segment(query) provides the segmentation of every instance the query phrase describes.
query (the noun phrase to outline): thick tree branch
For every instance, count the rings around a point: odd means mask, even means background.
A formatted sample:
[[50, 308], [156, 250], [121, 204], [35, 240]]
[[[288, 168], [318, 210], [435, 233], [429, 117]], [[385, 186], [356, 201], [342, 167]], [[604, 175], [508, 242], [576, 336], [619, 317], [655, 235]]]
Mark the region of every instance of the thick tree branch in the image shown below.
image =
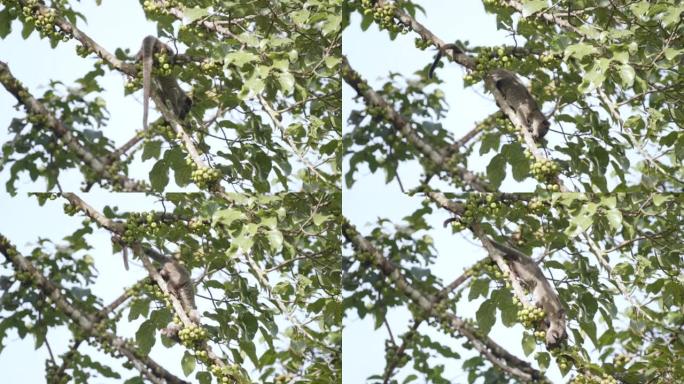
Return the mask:
[[[171, 293], [165, 281], [156, 268], [148, 258], [151, 258], [159, 262], [164, 262], [169, 260], [168, 256], [163, 255], [149, 247], [139, 242], [129, 244], [122, 244], [122, 246], [128, 246], [132, 248], [134, 252], [141, 260], [149, 275], [157, 284], [163, 293], [169, 298], [175, 313], [180, 319], [184, 326], [188, 327], [195, 325], [190, 319], [184, 309], [179, 299], [175, 295]], [[107, 218], [73, 193], [67, 193], [63, 195], [71, 204], [77, 207], [89, 217], [101, 226], [110, 231], [115, 237], [119, 237], [123, 235], [123, 226], [116, 222]], [[220, 367], [227, 366], [222, 358], [215, 354], [209, 345], [205, 343], [203, 350], [207, 352], [208, 358], [216, 365]]]
[[31, 94], [28, 90], [11, 72], [7, 64], [0, 60], [0, 81], [7, 91], [13, 95], [21, 104], [25, 106], [27, 113], [31, 115], [41, 116], [45, 126], [55, 134], [56, 138], [63, 142], [71, 152], [90, 167], [100, 178], [110, 180], [111, 183], [117, 185], [124, 191], [141, 191], [144, 186], [142, 182], [133, 180], [122, 174], [112, 174], [107, 170], [106, 161], [95, 156], [87, 149], [81, 145], [70, 129], [59, 119], [55, 116], [40, 102]]
[[396, 288], [408, 297], [426, 314], [437, 317], [442, 321], [447, 321], [451, 327], [470, 341], [474, 348], [495, 366], [514, 377], [523, 381], [538, 380], [543, 378], [542, 374], [525, 361], [511, 354], [488, 337], [480, 334], [463, 320], [454, 314], [447, 312], [440, 314], [435, 313], [433, 305], [434, 301], [433, 297], [424, 294], [410, 284], [404, 277], [399, 268], [387, 259], [344, 218], [342, 229], [344, 237], [353, 245], [358, 254], [366, 254], [371, 256], [376, 267], [393, 282]]
[[369, 107], [375, 107], [381, 109], [383, 117], [391, 123], [399, 133], [405, 137], [417, 150], [438, 167], [447, 172], [453, 173], [455, 177], [459, 179], [476, 191], [486, 192], [491, 188], [482, 181], [472, 172], [460, 166], [448, 166], [449, 159], [422, 139], [411, 127], [411, 122], [392, 108], [383, 97], [374, 91], [367, 83], [350, 65], [345, 57], [343, 57], [342, 68], [342, 75], [346, 83], [352, 87], [364, 100]]
[[174, 375], [148, 357], [140, 354], [123, 339], [108, 331], [103, 331], [97, 328], [97, 321], [93, 316], [83, 313], [78, 309], [70, 304], [68, 299], [63, 293], [65, 289], [58, 284], [49, 280], [36, 269], [31, 262], [20, 254], [7, 238], [0, 234], [0, 251], [13, 265], [19, 271], [30, 274], [30, 278], [43, 293], [51, 299], [59, 309], [83, 330], [101, 343], [112, 346], [118, 352], [129, 359], [140, 372], [151, 381], [155, 383], [188, 383]]

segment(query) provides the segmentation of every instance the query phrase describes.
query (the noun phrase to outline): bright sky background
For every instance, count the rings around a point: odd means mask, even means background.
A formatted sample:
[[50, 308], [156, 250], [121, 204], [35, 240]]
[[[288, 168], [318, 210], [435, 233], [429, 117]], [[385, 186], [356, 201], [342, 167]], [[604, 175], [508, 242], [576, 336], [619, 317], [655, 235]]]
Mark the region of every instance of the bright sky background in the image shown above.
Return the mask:
[[[375, 88], [384, 82], [389, 72], [398, 72], [409, 78], [416, 71], [431, 63], [435, 53], [434, 49], [422, 51], [414, 47], [415, 34], [410, 32], [391, 41], [386, 31], [379, 31], [374, 23], [365, 33], [359, 28], [360, 17], [355, 14], [348, 29], [343, 33], [343, 50], [351, 65]], [[512, 44], [512, 40], [497, 29], [494, 16], [485, 13], [480, 1], [454, 2], [426, 0], [416, 2], [425, 8], [427, 14], [417, 13], [416, 19], [447, 43], [456, 40], [469, 40], [472, 46], [487, 45]], [[355, 174], [357, 181], [351, 190], [345, 189], [343, 195], [343, 210], [345, 215], [363, 233], [367, 233], [370, 227], [378, 218], [385, 217], [401, 225], [401, 218], [418, 208], [421, 198], [409, 198], [401, 193], [396, 180], [387, 186], [384, 173], [371, 174], [366, 168]], [[365, 382], [370, 375], [382, 374], [385, 366], [384, 342], [388, 334], [384, 327], [374, 331], [374, 320], [370, 317], [360, 320], [354, 310], [345, 315], [343, 340], [343, 384], [355, 384]], [[441, 85], [450, 109], [442, 124], [458, 138], [473, 128], [476, 123], [497, 109], [492, 97], [484, 92], [481, 84], [464, 90], [461, 81], [464, 71], [457, 65], [443, 58], [444, 66], [438, 70], [440, 78], [448, 80]], [[487, 255], [482, 249], [467, 239], [442, 228], [441, 222], [450, 216], [442, 211], [427, 218], [435, 229], [429, 232], [435, 241], [438, 252], [437, 261], [431, 270], [447, 284], [461, 274], [464, 269]], [[521, 346], [522, 326], [504, 328], [499, 321], [488, 336], [519, 357], [524, 357]], [[395, 338], [405, 332], [410, 315], [407, 310], [394, 310], [389, 313], [388, 320]], [[461, 369], [462, 361], [446, 360], [437, 362], [446, 366], [446, 377], [455, 383], [467, 383], [467, 376]], [[417, 162], [400, 166], [399, 173], [407, 189], [414, 186], [421, 169]], [[343, 88], [343, 120], [358, 105], [353, 102], [354, 92], [346, 83]], [[530, 180], [523, 184], [516, 183], [509, 177], [503, 182], [502, 191], [533, 190], [534, 186]], [[461, 345], [459, 341], [430, 330], [431, 338], [454, 347]], [[492, 155], [479, 159], [470, 159], [469, 166], [483, 172]], [[478, 300], [465, 307], [459, 307], [460, 314], [470, 314], [472, 319], [482, 300]], [[559, 373], [552, 362], [548, 375], [554, 382], [560, 379]], [[474, 354], [457, 347], [464, 360]], [[424, 333], [428, 326], [424, 325], [418, 329]], [[349, 129], [344, 120], [346, 133]]]

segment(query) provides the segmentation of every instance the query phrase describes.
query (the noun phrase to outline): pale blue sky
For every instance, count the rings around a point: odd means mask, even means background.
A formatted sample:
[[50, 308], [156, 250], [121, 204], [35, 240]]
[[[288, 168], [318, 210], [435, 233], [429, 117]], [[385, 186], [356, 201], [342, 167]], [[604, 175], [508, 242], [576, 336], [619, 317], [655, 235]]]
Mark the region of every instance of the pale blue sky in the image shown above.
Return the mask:
[[[391, 42], [386, 31], [379, 31], [374, 24], [365, 33], [359, 29], [359, 16], [354, 15], [350, 27], [343, 33], [343, 50], [351, 65], [375, 88], [384, 82], [389, 72], [399, 72], [410, 78], [414, 72], [433, 61], [435, 49], [422, 51], [414, 47], [414, 40], [417, 35], [410, 32]], [[485, 13], [481, 1], [456, 2], [428, 0], [417, 2], [426, 9], [426, 15], [418, 13], [416, 19], [447, 43], [457, 39], [470, 41], [471, 45], [484, 45], [513, 44], [512, 40], [496, 29], [495, 17]], [[358, 180], [351, 190], [343, 190], [343, 213], [364, 233], [368, 231], [368, 223], [374, 223], [378, 217], [387, 217], [396, 222], [419, 207], [421, 197], [409, 198], [401, 193], [395, 180], [387, 186], [384, 181], [385, 175], [381, 172], [374, 174], [363, 168], [354, 176]], [[382, 374], [385, 365], [384, 342], [388, 334], [384, 327], [374, 331], [373, 318], [359, 319], [354, 311], [345, 317], [345, 330], [343, 336], [343, 384], [356, 384], [364, 382], [371, 374]], [[491, 95], [485, 94], [481, 85], [463, 90], [461, 81], [464, 71], [458, 65], [443, 59], [444, 67], [438, 69], [440, 78], [447, 80], [440, 86], [449, 105], [448, 115], [442, 122], [457, 138], [469, 131], [479, 121], [497, 109]], [[430, 216], [428, 220], [436, 229], [429, 232], [434, 239], [439, 255], [431, 270], [447, 283], [461, 274], [464, 269], [486, 256], [482, 249], [460, 235], [454, 235], [442, 228], [441, 222], [449, 216], [444, 211]], [[489, 336], [519, 357], [524, 357], [521, 347], [522, 327], [504, 328], [499, 322]], [[389, 312], [388, 320], [395, 338], [407, 330], [406, 325], [410, 315], [404, 309]], [[437, 362], [446, 366], [446, 377], [456, 383], [467, 382], [467, 377], [461, 368], [462, 360], [445, 360]], [[420, 173], [420, 165], [415, 162], [400, 166], [399, 173], [406, 189], [410, 189]], [[353, 107], [353, 90], [345, 84], [343, 89], [343, 120]], [[535, 187], [530, 180], [523, 184], [512, 182], [510, 178], [504, 181], [502, 190], [531, 190]], [[492, 155], [471, 157], [469, 166], [483, 172]], [[473, 318], [481, 300], [459, 307], [459, 314]], [[459, 346], [461, 342], [431, 330], [427, 333], [441, 342], [451, 346]], [[553, 363], [548, 375], [555, 381], [560, 377]], [[464, 359], [473, 354], [457, 347]], [[424, 324], [420, 330], [428, 329]], [[345, 120], [344, 130], [348, 131]]]

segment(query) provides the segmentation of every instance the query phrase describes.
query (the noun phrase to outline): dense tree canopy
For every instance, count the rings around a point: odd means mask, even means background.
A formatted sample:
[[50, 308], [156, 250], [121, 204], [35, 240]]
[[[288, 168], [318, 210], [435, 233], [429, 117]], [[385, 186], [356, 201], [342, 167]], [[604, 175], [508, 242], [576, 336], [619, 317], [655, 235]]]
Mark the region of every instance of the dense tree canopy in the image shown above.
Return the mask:
[[[368, 85], [364, 73], [356, 71], [354, 61], [344, 62], [343, 71], [344, 80], [358, 92], [361, 105], [347, 116], [350, 131], [345, 140], [350, 155], [346, 178], [348, 186], [358, 169], [365, 164], [370, 170], [382, 169], [392, 181], [400, 164], [416, 158], [424, 163], [426, 176], [437, 175], [465, 190], [496, 190], [507, 175], [519, 182], [531, 177], [538, 180], [538, 190], [599, 191], [679, 191], [682, 186], [684, 135], [681, 128], [684, 117], [680, 107], [684, 98], [681, 91], [682, 31], [681, 19], [682, 5], [675, 1], [651, 2], [641, 1], [629, 2], [559, 1], [549, 8], [545, 0], [515, 1], [484, 1], [485, 11], [495, 14], [498, 28], [507, 32], [509, 43], [498, 46], [471, 46], [457, 36], [437, 36], [429, 30], [429, 15], [423, 24], [414, 18], [421, 9], [419, 2], [368, 1], [351, 2], [347, 16], [362, 13], [361, 28], [377, 25], [380, 30], [368, 28], [367, 33], [388, 33], [393, 39], [400, 34], [414, 35], [416, 51], [441, 46], [455, 38], [458, 51], [446, 50], [443, 54], [454, 62], [437, 69], [435, 78], [428, 79], [429, 63], [411, 73], [392, 73], [386, 82], [376, 87]], [[467, 133], [454, 133], [439, 124], [448, 103], [439, 87], [441, 72], [448, 72], [451, 79], [456, 65], [464, 69], [463, 86], [477, 88], [490, 69], [506, 68], [529, 80], [531, 92], [551, 121], [551, 131], [543, 142], [533, 142], [528, 132], [515, 125], [500, 112], [485, 117]], [[469, 164], [490, 153], [495, 153], [486, 167], [486, 175], [475, 175]], [[458, 110], [468, 106], [453, 105]]]
[[[162, 115], [142, 131], [142, 102], [124, 113], [136, 121], [122, 126], [110, 124], [116, 91], [103, 86], [108, 75], [120, 75], [126, 101], [136, 99], [142, 84], [141, 62], [135, 58], [144, 36], [124, 47], [106, 46], [95, 39], [98, 25], [87, 25], [79, 1], [1, 0], [0, 5], [0, 38], [39, 36], [56, 50], [30, 54], [38, 61], [68, 46], [75, 48], [72, 59], [93, 64], [72, 83], [35, 74], [42, 89], [25, 85], [11, 59], [26, 52], [0, 49], [0, 84], [17, 105], [3, 105], [3, 117], [13, 117], [1, 142], [0, 173], [5, 189], [0, 206], [30, 204], [32, 209], [45, 209], [45, 218], [71, 233], [62, 238], [47, 238], [36, 232], [28, 245], [8, 237], [14, 218], [3, 217], [0, 234], [2, 300], [0, 326], [3, 353], [12, 353], [11, 338], [33, 336], [36, 348], [50, 351], [44, 376], [50, 383], [83, 383], [110, 378], [112, 382], [325, 383], [341, 381], [340, 227], [341, 113], [339, 66], [341, 62], [341, 5], [335, 1], [282, 1], [146, 0], [138, 5], [156, 26], [156, 36], [174, 51], [156, 53], [152, 78], [174, 77], [192, 100], [191, 112], [182, 120], [159, 91], [153, 91], [151, 106]], [[194, 321], [183, 298], [161, 268], [167, 262], [181, 265], [192, 274], [200, 323]], [[142, 272], [144, 277], [129, 287], [121, 280], [103, 289], [119, 296], [110, 303], [96, 294], [112, 274], [127, 276]], [[180, 352], [180, 360], [165, 360], [151, 350], [161, 344]], [[130, 272], [122, 262], [113, 269], [96, 268], [107, 258], [130, 259]], [[53, 342], [64, 328], [71, 333], [69, 346]], [[123, 208], [127, 199], [139, 199], [144, 209]], [[132, 17], [117, 21], [122, 26], [134, 22]], [[63, 206], [61, 215], [54, 213], [55, 205]], [[40, 192], [27, 199], [26, 192]]]
[[[350, 48], [342, 65], [342, 75], [354, 100], [345, 117], [345, 193], [367, 188], [366, 178], [378, 178], [387, 184], [380, 199], [368, 195], [368, 209], [361, 213], [346, 204], [343, 228], [346, 244], [343, 262], [346, 317], [367, 319], [386, 337], [384, 366], [374, 366], [368, 383], [450, 383], [467, 377], [468, 382], [670, 383], [680, 378], [684, 345], [682, 231], [682, 196], [675, 194], [683, 185], [682, 42], [682, 5], [675, 1], [606, 1], [484, 0], [483, 7], [506, 37], [501, 46], [472, 46], [464, 36], [438, 36], [431, 28], [431, 15], [448, 11], [410, 1], [360, 0], [345, 7], [345, 33], [378, 42], [377, 34], [388, 36], [386, 45], [406, 48], [406, 38], [414, 39], [415, 51], [401, 50], [402, 58], [440, 47], [444, 57], [429, 78], [430, 60], [415, 68], [394, 63], [384, 78], [377, 80], [378, 57], [366, 61], [365, 52]], [[495, 68], [513, 71], [525, 83], [551, 124], [547, 136], [537, 141], [521, 120], [485, 82]], [[495, 111], [467, 131], [457, 132], [441, 123], [447, 112], [458, 115], [469, 108], [468, 99], [446, 100], [444, 87], [462, 85], [474, 95], [485, 93]], [[554, 300], [560, 300], [567, 338], [558, 346], [544, 344], [555, 315], [542, 310], [549, 299], [532, 296], [533, 290], [548, 283]], [[531, 285], [518, 266], [530, 257], [541, 278]], [[451, 8], [454, 26], [468, 17], [457, 4]], [[462, 265], [465, 272], [437, 270], [436, 265]], [[529, 180], [535, 180], [534, 194], [500, 193], [500, 189], [531, 192]], [[462, 244], [480, 245], [481, 255], [467, 253]], [[454, 366], [459, 359], [461, 375], [454, 379]], [[461, 69], [460, 81], [453, 80], [456, 67]], [[506, 328], [511, 328], [502, 341], [496, 338]], [[453, 235], [443, 236], [442, 223]], [[345, 34], [345, 46], [354, 44]], [[413, 319], [403, 322], [405, 312]]]

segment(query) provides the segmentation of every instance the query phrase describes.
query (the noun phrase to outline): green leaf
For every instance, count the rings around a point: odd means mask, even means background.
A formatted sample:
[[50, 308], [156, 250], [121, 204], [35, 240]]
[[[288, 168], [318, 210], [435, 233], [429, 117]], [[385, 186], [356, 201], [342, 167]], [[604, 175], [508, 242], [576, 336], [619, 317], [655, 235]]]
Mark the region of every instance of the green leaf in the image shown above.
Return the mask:
[[245, 81], [241, 90], [240, 95], [243, 100], [253, 95], [259, 94], [264, 90], [265, 85], [264, 81], [256, 76], [252, 76], [249, 80]]
[[596, 338], [597, 337], [596, 333], [597, 333], [596, 325], [594, 321], [580, 321], [580, 327], [589, 337], [592, 341], [594, 345], [594, 346], [598, 346], [598, 342]]
[[257, 55], [251, 52], [242, 50], [240, 51], [234, 51], [224, 56], [224, 64], [233, 64], [240, 68], [245, 64], [253, 62], [259, 59]]
[[10, 17], [9, 8], [6, 8], [1, 11], [0, 12], [0, 38], [5, 38], [11, 31], [11, 26], [12, 18]]
[[313, 221], [314, 225], [319, 226], [325, 222], [332, 218], [332, 216], [328, 215], [324, 215], [319, 213], [315, 213], [313, 217]]
[[212, 226], [215, 226], [217, 224], [222, 224], [229, 227], [235, 220], [242, 220], [246, 218], [245, 214], [241, 211], [234, 209], [230, 208], [216, 211], [212, 217]]
[[327, 17], [325, 22], [321, 30], [324, 35], [335, 34], [339, 31], [341, 27], [342, 17], [341, 15], [334, 14]]
[[635, 71], [633, 67], [627, 64], [625, 64], [620, 66], [620, 71], [619, 71], [622, 87], [629, 88], [633, 86], [635, 75]]
[[252, 313], [244, 311], [240, 314], [239, 318], [241, 323], [245, 330], [246, 336], [247, 338], [252, 339], [255, 335], [258, 329], [258, 322], [256, 317]]
[[168, 170], [169, 171], [168, 165], [165, 160], [160, 160], [155, 163], [152, 169], [149, 173], [150, 182], [153, 190], [159, 192], [163, 191], [168, 184], [169, 180]]
[[145, 320], [140, 326], [136, 332], [136, 342], [138, 346], [141, 353], [145, 355], [149, 353], [156, 340], [155, 333], [156, 335], [156, 328], [153, 322], [149, 320]]
[[598, 304], [595, 297], [590, 293], [586, 292], [581, 295], [581, 303], [586, 315], [586, 319], [592, 320], [598, 308]]
[[294, 89], [295, 80], [293, 75], [288, 72], [278, 73], [278, 79], [281, 89], [285, 95], [290, 95]]
[[181, 363], [182, 368], [183, 372], [186, 377], [194, 371], [196, 366], [196, 361], [195, 357], [186, 350], [182, 358]]
[[665, 48], [664, 52], [665, 58], [668, 60], [673, 60], [683, 52], [684, 52], [684, 49]]
[[537, 352], [535, 355], [535, 359], [536, 359], [539, 365], [539, 367], [542, 371], [546, 370], [549, 366], [550, 362], [550, 354], [546, 352]]
[[489, 279], [477, 279], [472, 281], [469, 292], [468, 299], [471, 301], [475, 299], [480, 296], [482, 296], [486, 298], [489, 290]]
[[186, 8], [183, 10], [183, 14], [186, 20], [186, 24], [190, 24], [196, 20], [206, 16], [210, 13], [208, 8], [201, 8], [197, 6], [191, 8]]
[[251, 341], [241, 340], [239, 343], [241, 351], [247, 355], [257, 368], [259, 368], [260, 367], [258, 358], [255, 351], [255, 346], [253, 342]]
[[186, 154], [180, 145], [166, 151], [164, 155], [164, 160], [166, 160], [170, 168], [174, 173], [174, 180], [178, 186], [184, 186], [190, 184], [192, 181], [192, 175], [193, 167], [186, 162]]
[[160, 158], [162, 142], [158, 140], [149, 140], [151, 141], [146, 141], [143, 147], [142, 159], [143, 161], [148, 159], [155, 158]]
[[488, 299], [483, 302], [480, 306], [476, 313], [476, 317], [479, 328], [485, 335], [488, 334], [495, 322], [496, 318], [496, 306], [492, 301]]
[[290, 17], [294, 22], [300, 26], [305, 26], [305, 25], [308, 21], [310, 16], [310, 12], [306, 9], [300, 9], [300, 10], [290, 13]]
[[341, 60], [339, 57], [331, 56], [327, 56], [326, 58], [325, 56], [324, 62], [327, 68], [330, 69], [334, 68], [340, 64]]
[[606, 212], [605, 215], [608, 221], [608, 223], [613, 231], [616, 232], [620, 230], [622, 226], [622, 222], [623, 218], [622, 213], [619, 209], [611, 209]]
[[136, 319], [141, 316], [147, 319], [147, 313], [148, 315], [150, 301], [142, 299], [136, 299], [131, 303], [129, 310], [128, 320], [131, 321]]
[[522, 12], [522, 16], [525, 18], [535, 13], [540, 10], [548, 7], [547, 0], [529, 0], [524, 2]]
[[505, 177], [506, 173], [505, 170], [506, 166], [506, 162], [504, 158], [501, 154], [496, 154], [491, 160], [487, 167], [487, 175], [491, 184], [494, 189], [498, 188]]
[[482, 136], [482, 140], [480, 142], [480, 147], [479, 151], [480, 155], [486, 154], [491, 151], [497, 152], [499, 148], [501, 135], [497, 132], [490, 132], [492, 133], [487, 133]]
[[670, 201], [672, 201], [674, 197], [672, 195], [666, 194], [653, 194], [652, 196], [653, 202], [656, 207], [658, 207], [664, 203]]
[[283, 237], [282, 233], [278, 230], [275, 229], [273, 230], [268, 231], [267, 236], [271, 250], [274, 252], [278, 252], [282, 249], [283, 241]]
[[212, 377], [210, 373], [205, 371], [199, 371], [195, 376], [199, 383], [202, 384], [211, 384], [212, 382]]
[[233, 245], [239, 249], [246, 252], [251, 250], [254, 243], [253, 235], [244, 226], [243, 229], [239, 235], [233, 239]]
[[684, 12], [684, 5], [680, 2], [675, 6], [668, 5], [666, 10], [661, 17], [662, 22], [664, 27], [667, 27], [671, 25], [680, 21]]
[[530, 168], [530, 162], [525, 156], [524, 148], [519, 143], [515, 142], [516, 143], [508, 144], [505, 146], [507, 158], [508, 163], [511, 165], [513, 178], [517, 181], [521, 181], [528, 177]]
[[601, 336], [598, 340], [599, 347], [600, 346], [609, 346], [613, 344], [615, 342], [616, 338], [616, 332], [611, 329], [607, 329]]
[[260, 366], [264, 366], [271, 365], [275, 363], [277, 358], [277, 353], [273, 350], [269, 350], [265, 351], [260, 358]]
[[620, 52], [615, 52], [613, 55], [612, 60], [620, 62], [622, 64], [626, 64], [629, 60], [629, 52], [625, 51], [618, 51]]
[[511, 292], [507, 289], [502, 289], [500, 288], [493, 291], [492, 290], [491, 299], [495, 302], [501, 313], [501, 319], [504, 326], [509, 327], [513, 326], [518, 323], [517, 316], [518, 307], [513, 302]]
[[594, 62], [594, 64], [590, 70], [585, 74], [581, 86], [583, 93], [588, 93], [602, 86], [603, 82], [604, 82], [606, 77], [605, 73], [609, 66], [610, 60], [605, 58], [603, 58]]
[[529, 356], [536, 348], [537, 343], [535, 337], [531, 334], [528, 332], [524, 332], [523, 335], [522, 342], [522, 346], [525, 356]]
[[566, 229], [564, 233], [570, 237], [574, 237], [587, 230], [593, 223], [593, 218], [592, 216], [593, 212], [589, 213], [585, 212], [581, 212], [581, 213], [571, 218], [570, 223], [573, 224]]
[[22, 32], [21, 34], [23, 39], [26, 40], [32, 33], [35, 29], [33, 23], [32, 23], [27, 22], [23, 24]]
[[574, 44], [567, 47], [566, 48], [564, 53], [566, 61], [569, 57], [573, 57], [579, 60], [583, 58], [588, 55], [597, 53], [597, 49], [593, 46], [589, 44], [583, 43], [577, 43], [579, 44]]
[[641, 18], [645, 16], [649, 10], [650, 5], [648, 1], [643, 0], [638, 2], [630, 4], [629, 7], [630, 9], [637, 18]]

